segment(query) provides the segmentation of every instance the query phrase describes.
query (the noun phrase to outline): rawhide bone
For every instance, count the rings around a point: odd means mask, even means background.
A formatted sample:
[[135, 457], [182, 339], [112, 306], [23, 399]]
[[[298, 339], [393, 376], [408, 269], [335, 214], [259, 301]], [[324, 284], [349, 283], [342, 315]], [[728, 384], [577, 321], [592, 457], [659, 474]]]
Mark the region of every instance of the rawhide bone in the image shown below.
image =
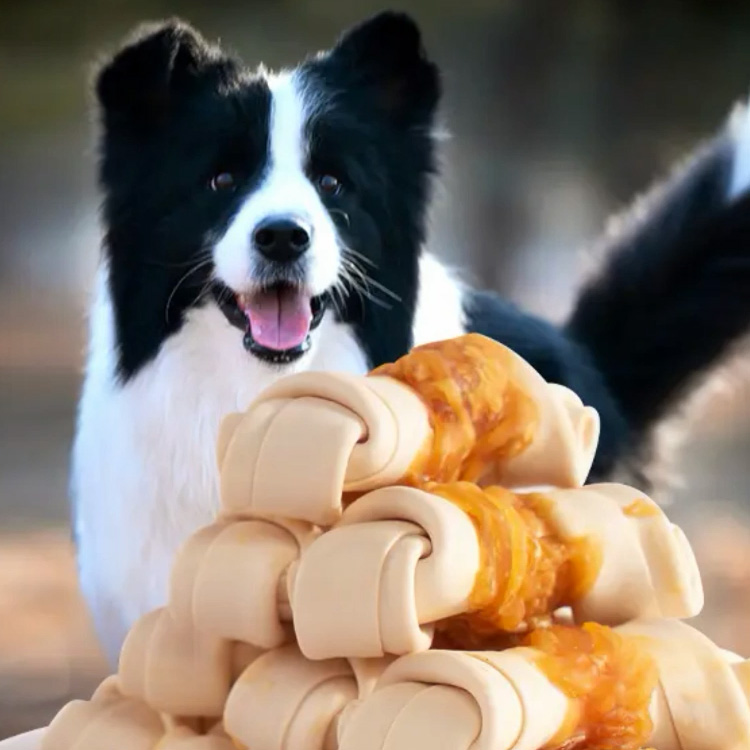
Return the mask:
[[503, 345], [475, 333], [456, 339], [418, 347], [393, 364], [380, 367], [366, 377], [324, 373], [304, 373], [287, 377], [265, 390], [244, 414], [231, 414], [224, 420], [217, 448], [223, 509], [227, 514], [279, 515], [329, 527], [338, 520], [348, 496], [393, 484], [418, 485], [426, 481], [449, 482], [460, 480], [514, 487], [544, 485], [574, 487], [582, 485], [591, 467], [600, 431], [597, 411], [584, 405], [570, 389], [547, 383], [528, 363]]
[[[539, 750], [543, 748], [579, 748], [589, 750], [635, 750], [647, 745], [659, 750], [746, 750], [750, 745], [750, 663], [721, 650], [700, 632], [677, 620], [635, 621], [614, 630], [590, 623], [581, 628], [553, 627], [534, 631], [521, 646], [498, 652], [428, 651], [401, 657], [386, 669], [369, 697], [349, 708], [337, 723], [338, 750], [412, 750], [416, 748], [444, 747], [453, 750]], [[254, 750], [279, 750], [270, 746], [254, 745]]]
[[[200, 531], [183, 547], [173, 571], [170, 607], [173, 619], [192, 626], [218, 643], [239, 640], [267, 649], [295, 639], [307, 658], [372, 657], [423, 650], [431, 646], [435, 630], [463, 647], [480, 646], [501, 632], [518, 632], [548, 618], [558, 607], [571, 606], [576, 621], [594, 620], [612, 625], [643, 617], [692, 617], [701, 611], [704, 593], [694, 555], [681, 530], [669, 522], [662, 510], [642, 493], [623, 485], [607, 484], [521, 495], [498, 487], [483, 488], [463, 482], [422, 488], [390, 487], [367, 493], [349, 506], [336, 526], [321, 535], [305, 523], [254, 519], [222, 520]], [[168, 643], [150, 662], [154, 670], [167, 671], [158, 654], [169, 653]]]
[[74, 702], [61, 712], [44, 735], [42, 750], [83, 750], [107, 746], [123, 750], [408, 750], [440, 746], [456, 750], [534, 750], [568, 748], [635, 750], [647, 745], [657, 750], [744, 750], [750, 746], [750, 663], [719, 648], [699, 632], [679, 620], [639, 620], [614, 629], [594, 624], [540, 628], [503, 651], [430, 650], [390, 660], [307, 660], [293, 644], [257, 656], [232, 683], [221, 717], [191, 719], [167, 717], [127, 693], [116, 677], [106, 682], [89, 702]]

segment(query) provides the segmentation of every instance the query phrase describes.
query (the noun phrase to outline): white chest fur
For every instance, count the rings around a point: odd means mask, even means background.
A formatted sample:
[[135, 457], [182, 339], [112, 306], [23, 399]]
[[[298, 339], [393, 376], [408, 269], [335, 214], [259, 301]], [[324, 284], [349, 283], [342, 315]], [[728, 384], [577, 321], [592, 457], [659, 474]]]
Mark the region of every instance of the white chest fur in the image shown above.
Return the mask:
[[[240, 344], [239, 335], [213, 305], [191, 312], [181, 331], [166, 342], [156, 358], [123, 387], [113, 377], [115, 354], [111, 307], [103, 269], [99, 275], [91, 319], [90, 350], [73, 455], [72, 485], [81, 587], [93, 614], [97, 630], [109, 657], [115, 660], [123, 639], [135, 618], [165, 602], [170, 567], [178, 547], [193, 531], [211, 521], [219, 503], [213, 450], [220, 421], [226, 413], [246, 408], [257, 394], [279, 375], [247, 354]], [[463, 331], [459, 289], [436, 262], [426, 258], [414, 333], [418, 343], [458, 335]], [[350, 329], [326, 316], [315, 336], [313, 353], [304, 359], [303, 369], [365, 373], [367, 362]]]

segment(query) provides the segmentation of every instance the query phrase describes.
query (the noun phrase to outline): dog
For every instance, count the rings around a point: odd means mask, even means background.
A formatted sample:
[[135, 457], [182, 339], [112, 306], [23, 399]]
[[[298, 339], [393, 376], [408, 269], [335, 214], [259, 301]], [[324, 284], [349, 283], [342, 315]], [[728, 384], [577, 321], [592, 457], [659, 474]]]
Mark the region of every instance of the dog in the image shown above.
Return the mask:
[[437, 113], [441, 92], [439, 67], [426, 55], [418, 26], [406, 15], [386, 11], [349, 30], [329, 49], [282, 73], [252, 70], [178, 19], [142, 28], [99, 68], [94, 86], [99, 117], [99, 180], [103, 197], [103, 251], [91, 307], [88, 355], [72, 457], [71, 488], [80, 583], [105, 650], [114, 663], [128, 629], [139, 616], [165, 602], [170, 568], [179, 544], [214, 516], [219, 503], [213, 449], [222, 416], [246, 408], [260, 391], [282, 376], [304, 370], [333, 370], [359, 373], [402, 356], [415, 345], [477, 331], [516, 350], [548, 380], [568, 386], [599, 411], [603, 431], [591, 478], [610, 479], [623, 465], [647, 466], [651, 433], [747, 331], [750, 315], [750, 197], [750, 119], [743, 108], [668, 179], [649, 192], [604, 237], [604, 263], [582, 289], [569, 320], [559, 327], [531, 316], [494, 294], [470, 288], [428, 252], [426, 218], [438, 169]]

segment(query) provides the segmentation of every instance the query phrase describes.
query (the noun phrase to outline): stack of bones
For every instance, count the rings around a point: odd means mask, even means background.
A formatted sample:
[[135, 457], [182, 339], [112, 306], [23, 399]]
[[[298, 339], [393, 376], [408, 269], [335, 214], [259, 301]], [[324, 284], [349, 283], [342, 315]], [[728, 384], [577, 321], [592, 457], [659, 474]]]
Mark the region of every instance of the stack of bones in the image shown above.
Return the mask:
[[618, 484], [584, 485], [598, 443], [599, 416], [568, 389], [548, 383], [519, 356], [487, 338], [471, 335], [422, 347], [364, 377], [322, 373], [300, 373], [278, 381], [244, 412], [224, 419], [217, 448], [222, 506], [216, 521], [186, 541], [173, 568], [168, 604], [137, 621], [124, 644], [117, 675], [105, 680], [89, 701], [70, 702], [37, 738], [41, 750], [538, 750], [544, 748], [715, 750], [750, 748], [750, 663], [722, 649], [681, 620], [699, 614], [704, 598], [697, 564], [684, 534], [640, 491]]

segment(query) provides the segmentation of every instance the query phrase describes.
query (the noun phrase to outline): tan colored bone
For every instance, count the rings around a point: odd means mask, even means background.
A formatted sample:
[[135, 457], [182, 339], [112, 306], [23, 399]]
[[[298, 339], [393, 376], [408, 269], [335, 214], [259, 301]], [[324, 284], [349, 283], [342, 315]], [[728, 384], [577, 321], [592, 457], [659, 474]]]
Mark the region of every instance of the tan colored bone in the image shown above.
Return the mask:
[[532, 397], [540, 410], [539, 428], [527, 449], [509, 460], [495, 464], [489, 464], [483, 476], [478, 481], [481, 485], [498, 484], [513, 488], [522, 488], [532, 486], [578, 487], [584, 485], [594, 460], [600, 432], [600, 417], [594, 408], [585, 406], [576, 394], [564, 386], [548, 383], [523, 359], [512, 353], [521, 385]]
[[701, 612], [704, 600], [702, 584], [695, 556], [681, 529], [671, 523], [659, 506], [638, 490], [620, 484], [599, 484], [571, 490], [552, 490], [544, 494], [549, 500], [548, 517], [562, 538], [573, 539], [587, 537], [595, 544], [600, 556], [600, 566], [592, 585], [579, 600], [564, 603], [572, 606], [576, 622], [591, 620], [604, 624], [616, 625], [635, 618], [658, 617], [693, 617]]
[[295, 645], [290, 645], [267, 653], [254, 662], [236, 682], [228, 699], [224, 716], [225, 729], [239, 744], [257, 750], [323, 750], [336, 745], [337, 718], [345, 706], [369, 693], [379, 675], [389, 662], [385, 660], [365, 664], [339, 659], [312, 662], [304, 658]]
[[340, 516], [342, 491], [373, 488], [395, 482], [404, 474], [430, 435], [426, 409], [417, 396], [397, 382], [338, 374], [305, 373], [286, 378], [270, 388], [239, 418], [233, 414], [222, 424], [218, 452], [223, 509], [229, 513], [249, 513], [294, 518], [325, 526], [333, 524]]
[[[458, 398], [457, 403], [430, 403], [440, 414], [446, 407], [453, 412], [452, 419], [475, 421], [479, 415], [481, 433], [489, 433], [501, 423], [517, 397], [530, 399], [537, 416], [523, 437], [525, 445], [495, 452], [480, 451], [482, 466], [472, 461], [470, 476], [463, 474], [451, 476], [433, 476], [429, 471], [422, 475], [422, 480], [444, 482], [467, 479], [483, 485], [498, 484], [514, 488], [543, 485], [569, 487], [582, 486], [591, 467], [598, 442], [600, 423], [598, 414], [593, 408], [584, 406], [579, 397], [566, 387], [547, 383], [531, 365], [514, 352], [498, 342], [476, 333], [471, 333], [460, 337], [417, 347], [395, 363], [377, 368], [373, 374], [380, 377], [391, 377], [408, 383], [430, 402], [441, 401], [442, 388], [433, 388], [442, 382], [453, 381], [450, 388]], [[469, 402], [461, 392], [467, 379], [478, 384], [479, 397], [469, 393]]]
[[126, 639], [120, 658], [119, 679], [124, 694], [143, 700], [164, 714], [179, 716], [220, 716], [229, 691], [233, 664], [232, 643], [196, 630], [189, 620], [176, 620], [169, 609], [159, 609], [150, 613], [137, 622]]
[[657, 750], [745, 750], [750, 747], [750, 663], [722, 650], [696, 629], [677, 619], [633, 621], [617, 628], [618, 632], [643, 638], [644, 645], [656, 660], [661, 681], [652, 702], [651, 713], [654, 724], [654, 733], [651, 742]]
[[[429, 648], [432, 638], [431, 622], [466, 610], [480, 562], [479, 546], [475, 529], [467, 516], [449, 502], [418, 489], [395, 487], [378, 490], [363, 497], [347, 509], [339, 526], [324, 534], [305, 550], [299, 563], [294, 566], [290, 584], [296, 636], [302, 652], [309, 658], [321, 659], [343, 654], [349, 657], [379, 657], [385, 654], [402, 654]], [[350, 565], [354, 554], [358, 564]]]
[[[553, 740], [560, 743], [576, 734], [577, 699], [565, 695], [538, 666], [539, 652], [531, 648], [515, 648], [500, 652], [429, 651], [402, 657], [385, 670], [372, 695], [346, 710], [339, 725], [340, 750], [410, 750], [415, 747], [449, 747], [453, 750], [537, 750]], [[746, 750], [750, 743], [750, 663], [719, 648], [698, 631], [679, 620], [638, 620], [615, 629], [619, 633], [639, 640], [643, 649], [654, 658], [660, 679], [651, 696], [649, 710], [654, 729], [647, 743], [656, 750]]]
[[[340, 656], [378, 657], [384, 654], [405, 654], [430, 647], [433, 622], [471, 611], [470, 599], [482, 561], [477, 533], [468, 515], [444, 498], [415, 488], [389, 487], [366, 494], [346, 509], [338, 525], [309, 545], [292, 569], [289, 586], [297, 640], [304, 655], [316, 659]], [[703, 602], [702, 588], [693, 551], [655, 503], [631, 488], [614, 484], [548, 492], [545, 515], [564, 539], [574, 541], [586, 536], [599, 558], [592, 561], [591, 583], [578, 599], [553, 602], [553, 608], [572, 604], [576, 622], [589, 620], [616, 625], [636, 617], [669, 616], [691, 617], [699, 613]], [[580, 588], [574, 579], [572, 589]]]
[[406, 750], [417, 747], [448, 747], [460, 750], [537, 750], [556, 734], [566, 720], [570, 702], [533, 664], [534, 653], [529, 649], [513, 649], [508, 651], [475, 653], [451, 651], [429, 651], [400, 658], [385, 671], [372, 695], [345, 715], [345, 723], [339, 728], [340, 750]]
[[117, 678], [108, 678], [95, 692], [90, 701], [75, 701], [70, 703], [59, 712], [41, 739], [40, 750], [94, 750], [107, 747], [116, 747], [120, 750], [153, 750], [164, 734], [164, 726], [158, 712], [139, 700], [127, 697], [121, 692]]
[[[294, 518], [322, 526], [334, 525], [342, 513], [342, 493], [363, 492], [400, 482], [415, 460], [424, 459], [430, 448], [433, 435], [428, 408], [412, 389], [393, 378], [383, 376], [359, 377], [351, 375], [307, 372], [282, 379], [262, 393], [245, 414], [230, 414], [222, 423], [217, 451], [224, 513]], [[511, 364], [513, 379], [532, 398], [539, 411], [538, 426], [528, 445], [519, 455], [489, 457], [479, 482], [521, 487], [533, 485], [581, 486], [590, 470], [598, 440], [599, 420], [597, 413], [566, 388], [548, 384], [527, 362], [495, 342]], [[422, 479], [448, 482], [455, 477], [431, 476], [428, 469]]]
[[286, 605], [285, 576], [289, 565], [299, 557], [300, 551], [316, 534], [309, 524], [292, 521], [240, 520], [233, 522], [224, 519], [199, 531], [182, 547], [172, 573], [170, 600], [170, 609], [175, 619], [192, 623], [197, 630], [220, 639], [244, 642], [266, 649], [276, 647], [294, 638], [289, 626], [290, 614]]

